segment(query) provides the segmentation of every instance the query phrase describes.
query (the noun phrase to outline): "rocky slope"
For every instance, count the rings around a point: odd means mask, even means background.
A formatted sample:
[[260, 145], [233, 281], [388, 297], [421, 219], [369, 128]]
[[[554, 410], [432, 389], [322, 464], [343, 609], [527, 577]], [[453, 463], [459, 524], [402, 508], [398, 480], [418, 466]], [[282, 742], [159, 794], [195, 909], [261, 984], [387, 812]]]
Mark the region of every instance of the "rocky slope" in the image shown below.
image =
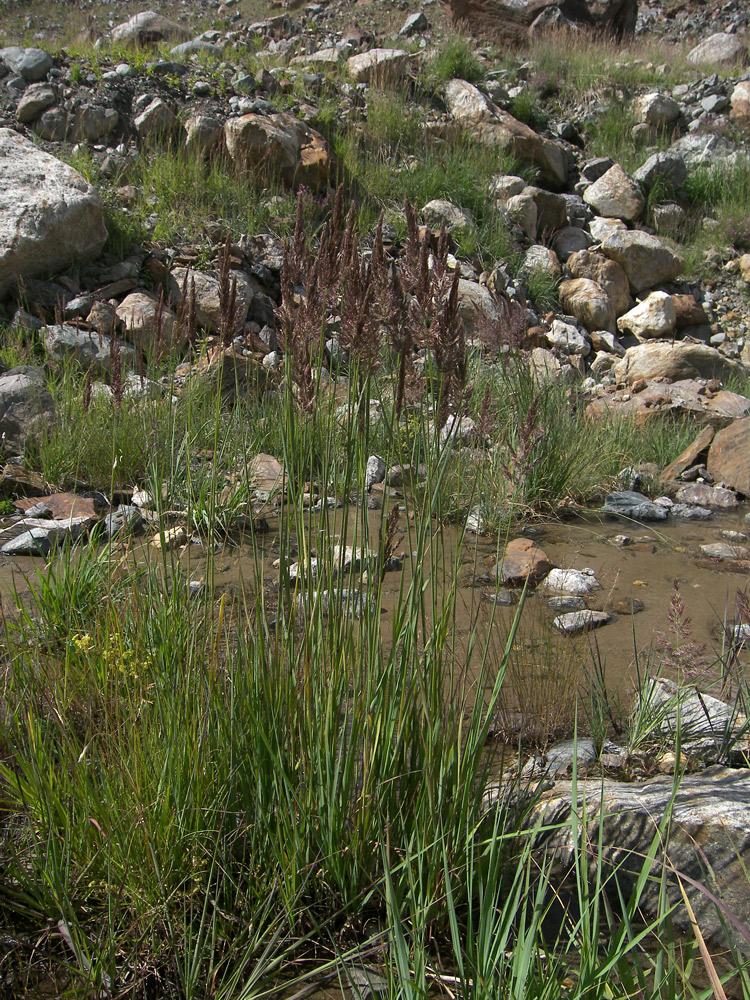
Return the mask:
[[[358, 128], [368, 98], [378, 87], [414, 100], [449, 29], [450, 8], [428, 3], [419, 8], [364, 4], [354, 15], [343, 4], [324, 3], [277, 11], [254, 23], [241, 5], [224, 4], [215, 10], [217, 27], [195, 34], [188, 15], [177, 21], [143, 10], [123, 22], [93, 9], [86, 35], [96, 43], [76, 56], [52, 46], [8, 45], [0, 50], [0, 189], [10, 195], [0, 202], [2, 322], [12, 329], [38, 329], [50, 359], [71, 356], [106, 378], [113, 337], [132, 357], [179, 341], [188, 282], [195, 285], [198, 329], [210, 337], [222, 327], [218, 243], [227, 235], [219, 223], [203, 247], [144, 242], [120, 259], [101, 262], [106, 213], [99, 193], [57, 158], [85, 152], [100, 169], [100, 189], [122, 206], [144, 195], [128, 185], [131, 166], [165, 148], [218, 159], [229, 169], [262, 176], [270, 169], [283, 186], [323, 196], [342, 174], [332, 146], [335, 129]], [[541, 126], [532, 127], [513, 114], [525, 94], [544, 105], [534, 61], [521, 50], [500, 68], [492, 48], [478, 50], [485, 75], [474, 83], [457, 76], [431, 85], [425, 128], [439, 140], [457, 131], [513, 158], [521, 173], [493, 176], [491, 183], [497, 220], [508, 228], [514, 262], [461, 254], [461, 236], [475, 225], [465, 207], [438, 199], [419, 206], [427, 240], [444, 225], [456, 240], [450, 266], [460, 269], [460, 308], [469, 342], [503, 341], [509, 308], [523, 318], [515, 336], [538, 377], [582, 382], [593, 415], [685, 411], [719, 427], [747, 414], [745, 398], [721, 389], [727, 379], [741, 384], [750, 366], [750, 245], [743, 231], [732, 244], [711, 247], [689, 277], [684, 276], [691, 175], [703, 168], [722, 168], [735, 178], [747, 167], [750, 88], [743, 8], [728, 3], [720, 9], [641, 7], [631, 43], [652, 30], [672, 41], [703, 38], [687, 55], [687, 82], [671, 83], [671, 66], [646, 64], [622, 48], [614, 65], [644, 72], [647, 81], [618, 94], [633, 122], [629, 137], [641, 165], [633, 171], [587, 147], [586, 127], [606, 112], [606, 104], [548, 100]], [[230, 233], [229, 265], [241, 307], [232, 349], [257, 366], [278, 367], [276, 310], [280, 301], [281, 240], [267, 233]], [[748, 494], [748, 470], [714, 465], [713, 479]], [[584, 37], [568, 17], [546, 26], [546, 40]], [[539, 277], [558, 290], [553, 312], [533, 299]], [[56, 28], [46, 7], [37, 32], [46, 39]], [[6, 443], [20, 449], [24, 436], [7, 432]], [[336, 107], [334, 125], [323, 112]]]

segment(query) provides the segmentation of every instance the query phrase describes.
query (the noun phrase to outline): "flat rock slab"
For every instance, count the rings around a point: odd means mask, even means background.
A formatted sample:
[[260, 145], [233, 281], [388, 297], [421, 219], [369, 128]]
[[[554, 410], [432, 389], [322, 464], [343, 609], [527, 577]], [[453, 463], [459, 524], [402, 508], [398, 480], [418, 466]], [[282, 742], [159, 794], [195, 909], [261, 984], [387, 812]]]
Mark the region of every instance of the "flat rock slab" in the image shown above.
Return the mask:
[[[712, 436], [715, 428], [725, 426], [744, 414], [750, 413], [750, 398], [723, 389], [713, 393], [706, 393], [705, 383], [695, 379], [683, 379], [672, 383], [647, 380], [638, 381], [638, 387], [613, 388], [592, 400], [585, 411], [590, 418], [613, 416], [631, 418], [640, 424], [658, 414], [666, 412], [689, 415], [708, 425], [706, 429]], [[677, 467], [682, 459], [681, 455], [673, 464]], [[689, 465], [683, 465], [682, 471]]]
[[98, 257], [107, 238], [102, 201], [96, 190], [76, 170], [42, 150], [13, 130], [2, 128], [0, 132], [0, 298], [16, 284], [19, 276], [28, 277], [63, 270], [72, 263]]
[[[551, 828], [544, 835], [545, 849], [553, 851], [564, 873], [574, 862], [575, 852], [582, 849], [581, 862], [593, 879], [599, 866], [604, 865], [603, 878], [615, 877], [626, 898], [634, 888], [655, 837], [664, 842], [641, 899], [641, 912], [652, 917], [665, 910], [660, 901], [661, 875], [666, 873], [668, 904], [676, 904], [670, 919], [686, 931], [691, 927], [674, 871], [683, 873], [718, 896], [734, 919], [750, 927], [750, 895], [747, 890], [747, 867], [750, 854], [750, 771], [716, 766], [682, 778], [675, 792], [673, 775], [659, 777], [646, 782], [626, 783], [595, 777], [572, 782], [561, 779], [543, 793], [528, 822]], [[727, 918], [719, 914], [711, 898], [692, 884], [682, 881], [703, 935], [714, 946], [726, 946], [725, 927], [738, 944], [743, 942]], [[575, 808], [579, 824], [586, 821], [585, 833], [570, 823]], [[658, 830], [671, 808], [671, 823]], [[601, 856], [596, 846], [601, 842]]]
[[651, 502], [647, 497], [634, 491], [619, 491], [608, 495], [605, 500], [602, 512], [609, 516], [620, 517], [640, 521], [662, 521], [668, 518], [668, 509], [662, 505]]
[[714, 480], [722, 483], [750, 498], [750, 417], [744, 417], [718, 432], [711, 444], [707, 462], [708, 471]]
[[98, 509], [93, 499], [84, 497], [68, 492], [64, 492], [47, 496], [25, 496], [14, 501], [15, 507], [24, 514], [39, 504], [44, 504], [49, 510], [54, 519], [69, 519], [75, 517], [96, 517]]
[[739, 507], [739, 502], [737, 496], [733, 491], [724, 488], [711, 486], [705, 483], [692, 483], [680, 488], [676, 495], [676, 500], [681, 503], [701, 505], [705, 507], [730, 510]]
[[612, 620], [608, 613], [589, 610], [580, 610], [559, 615], [553, 621], [553, 626], [561, 632], [567, 635], [572, 635], [591, 630], [606, 625]]
[[737, 544], [726, 542], [716, 542], [701, 545], [700, 549], [703, 554], [711, 559], [717, 559], [724, 562], [747, 561], [750, 557], [750, 548]]
[[715, 431], [713, 427], [708, 426], [703, 428], [691, 444], [671, 463], [663, 470], [660, 476], [660, 483], [665, 484], [677, 479], [684, 471], [693, 465], [699, 457], [710, 445], [714, 437]]
[[641, 379], [667, 378], [674, 382], [692, 379], [718, 379], [724, 382], [734, 375], [745, 375], [741, 362], [730, 359], [709, 345], [683, 341], [652, 341], [629, 348], [624, 357], [613, 367], [616, 379], [631, 383]]
[[55, 548], [67, 541], [75, 541], [87, 533], [96, 519], [89, 516], [79, 516], [60, 519], [51, 519], [25, 518], [0, 532], [0, 542], [4, 542], [0, 547], [0, 553], [7, 555], [47, 555]]

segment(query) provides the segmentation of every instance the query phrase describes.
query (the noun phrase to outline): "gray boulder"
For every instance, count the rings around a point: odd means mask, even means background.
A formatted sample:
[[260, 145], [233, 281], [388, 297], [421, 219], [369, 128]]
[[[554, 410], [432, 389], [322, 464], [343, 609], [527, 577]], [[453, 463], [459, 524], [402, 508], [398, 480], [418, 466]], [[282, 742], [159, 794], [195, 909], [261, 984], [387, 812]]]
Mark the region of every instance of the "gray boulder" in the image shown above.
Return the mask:
[[115, 27], [112, 31], [112, 40], [135, 46], [152, 46], [165, 41], [189, 41], [191, 33], [183, 26], [162, 16], [153, 11], [144, 11], [138, 13], [125, 22]]
[[44, 84], [31, 84], [24, 92], [17, 106], [16, 112], [19, 122], [26, 124], [33, 121], [49, 107], [55, 103], [56, 94], [53, 88]]
[[739, 62], [743, 64], [747, 62], [748, 54], [747, 48], [736, 35], [723, 32], [718, 32], [711, 35], [692, 49], [688, 54], [687, 60], [690, 64], [698, 66], [711, 65], [731, 66]]
[[[645, 881], [639, 901], [640, 912], [650, 918], [672, 908], [669, 922], [689, 932], [692, 928], [677, 877], [679, 873], [703, 937], [714, 947], [727, 947], [726, 935], [747, 950], [747, 942], [737, 933], [736, 926], [750, 926], [750, 894], [748, 890], [747, 869], [750, 846], [749, 772], [716, 766], [680, 779], [675, 792], [675, 780], [671, 774], [644, 782], [626, 783], [597, 777], [558, 781], [542, 795], [529, 820], [545, 831], [541, 845], [554, 853], [562, 872], [572, 867], [577, 851], [592, 880], [597, 878], [597, 868], [603, 863], [603, 875], [616, 901], [618, 885], [626, 901], [634, 890], [655, 840], [658, 844], [649, 880]], [[489, 791], [486, 797], [488, 807], [503, 798], [503, 789]], [[666, 901], [660, 898], [663, 875], [666, 879]], [[721, 914], [713, 901], [718, 897], [725, 909]], [[571, 823], [574, 808], [578, 816], [578, 825]]]
[[45, 384], [43, 369], [32, 366], [20, 366], [0, 375], [0, 439], [4, 451], [14, 453], [22, 452], [28, 438], [54, 420], [55, 412], [54, 402]]
[[73, 168], [41, 150], [11, 129], [0, 129], [0, 298], [15, 285], [19, 276], [28, 277], [66, 268], [73, 262], [98, 256], [107, 238], [101, 198], [94, 188]]
[[667, 182], [676, 188], [681, 186], [687, 178], [687, 171], [685, 163], [681, 155], [673, 151], [653, 153], [633, 174], [634, 180], [641, 184], [644, 189], [649, 191], [659, 179], [663, 178]]
[[730, 167], [736, 164], [741, 156], [736, 144], [725, 136], [709, 133], [694, 133], [683, 136], [669, 147], [667, 153], [677, 154], [681, 157], [688, 168], [701, 167], [714, 167], [719, 166]]
[[35, 48], [22, 48], [13, 46], [0, 49], [0, 59], [10, 70], [31, 83], [37, 82], [45, 79], [53, 64], [52, 57], [43, 50]]
[[648, 500], [646, 496], [631, 490], [614, 492], [606, 497], [602, 512], [611, 517], [619, 517], [639, 521], [659, 521], [666, 520], [668, 513], [667, 508]]
[[[75, 361], [83, 370], [90, 370], [95, 374], [103, 374], [109, 372], [111, 367], [111, 339], [107, 336], [66, 324], [67, 325], [51, 325], [44, 328], [43, 334], [45, 348], [52, 359], [59, 361], [69, 359]], [[123, 365], [134, 366], [136, 353], [133, 347], [126, 343], [121, 343], [120, 348]]]

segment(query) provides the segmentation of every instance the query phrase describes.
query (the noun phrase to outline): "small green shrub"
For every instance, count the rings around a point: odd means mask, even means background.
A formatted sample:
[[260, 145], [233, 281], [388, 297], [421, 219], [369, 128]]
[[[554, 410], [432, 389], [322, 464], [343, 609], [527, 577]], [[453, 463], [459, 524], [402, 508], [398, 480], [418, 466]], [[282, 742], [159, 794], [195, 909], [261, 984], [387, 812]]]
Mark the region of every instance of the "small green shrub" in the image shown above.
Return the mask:
[[471, 40], [458, 36], [452, 36], [442, 44], [435, 56], [430, 67], [430, 76], [438, 83], [443, 83], [455, 78], [462, 79], [474, 84], [481, 82], [484, 78], [485, 70], [475, 51], [475, 45]]

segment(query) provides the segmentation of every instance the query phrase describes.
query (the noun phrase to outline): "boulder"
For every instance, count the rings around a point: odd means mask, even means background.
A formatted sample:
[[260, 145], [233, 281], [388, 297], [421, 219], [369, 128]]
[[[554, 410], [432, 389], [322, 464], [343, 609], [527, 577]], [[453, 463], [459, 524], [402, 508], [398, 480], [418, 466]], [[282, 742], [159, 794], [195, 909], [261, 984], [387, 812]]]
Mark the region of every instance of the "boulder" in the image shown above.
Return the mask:
[[576, 326], [558, 319], [554, 319], [551, 328], [545, 335], [551, 347], [564, 354], [585, 357], [591, 352], [591, 346], [589, 340]]
[[175, 345], [174, 341], [177, 333], [175, 315], [168, 307], [160, 303], [158, 298], [150, 292], [143, 290], [132, 292], [125, 298], [117, 309], [117, 317], [124, 324], [126, 338], [139, 349], [170, 351]]
[[453, 79], [446, 84], [445, 91], [446, 104], [453, 119], [483, 142], [515, 156], [518, 160], [539, 170], [542, 178], [554, 188], [561, 189], [566, 186], [568, 175], [568, 158], [565, 150], [556, 143], [537, 135], [533, 130], [488, 100], [476, 87], [464, 80]]
[[708, 471], [714, 480], [750, 498], [750, 417], [743, 417], [717, 433], [710, 446], [707, 464]]
[[459, 279], [458, 308], [464, 323], [467, 338], [484, 339], [483, 336], [488, 326], [496, 326], [502, 318], [499, 305], [487, 287], [476, 282]]
[[268, 173], [278, 172], [286, 184], [297, 187], [303, 184], [316, 190], [326, 183], [329, 170], [329, 160], [326, 142], [320, 134], [288, 112], [280, 112], [266, 115], [252, 113], [228, 119], [223, 127], [227, 151], [237, 167], [244, 170]]
[[522, 193], [530, 195], [533, 199], [537, 209], [537, 227], [540, 234], [547, 235], [560, 229], [567, 224], [567, 204], [563, 196], [535, 186], [527, 186]]
[[[104, 374], [109, 372], [111, 368], [112, 345], [109, 337], [70, 325], [49, 325], [43, 329], [44, 346], [50, 357], [57, 361], [72, 360], [84, 370], [90, 370], [95, 374]], [[136, 352], [130, 344], [122, 344], [120, 348], [123, 365], [131, 367], [135, 364]]]
[[309, 67], [318, 71], [333, 70], [337, 69], [343, 58], [343, 53], [335, 47], [327, 47], [308, 54], [303, 54], [293, 57], [290, 61], [290, 65], [305, 66]]
[[68, 541], [74, 541], [86, 535], [95, 522], [95, 518], [84, 515], [79, 517], [72, 517], [61, 519], [53, 519], [25, 518], [0, 533], [0, 540], [6, 539], [11, 532], [14, 536], [0, 545], [0, 551], [5, 555], [39, 555], [46, 556], [58, 546]]
[[672, 296], [664, 292], [655, 291], [651, 293], [634, 307], [617, 320], [617, 328], [620, 333], [628, 333], [634, 336], [640, 341], [657, 338], [667, 338], [674, 332], [676, 324], [676, 308]]
[[507, 199], [506, 208], [511, 220], [519, 226], [530, 241], [535, 242], [537, 238], [538, 227], [537, 222], [538, 214], [536, 202], [532, 195], [524, 191], [522, 193], [513, 195]]
[[455, 229], [473, 230], [475, 224], [471, 214], [467, 211], [444, 199], [433, 199], [422, 208], [422, 215], [426, 225], [434, 229], [439, 229], [444, 222], [448, 231]]
[[573, 635], [589, 631], [607, 624], [612, 620], [608, 613], [587, 609], [576, 611], [568, 612], [558, 616], [553, 620], [553, 626], [559, 631], [566, 635]]
[[564, 364], [552, 351], [542, 347], [534, 347], [531, 352], [529, 358], [530, 371], [534, 380], [538, 384], [553, 383], [567, 383], [573, 381], [577, 378], [576, 370], [569, 364]]
[[689, 294], [678, 294], [672, 296], [676, 312], [676, 326], [678, 330], [687, 327], [708, 324], [709, 320], [702, 306], [698, 303], [693, 295]]
[[732, 66], [737, 63], [746, 64], [749, 51], [738, 36], [722, 32], [718, 32], [711, 35], [692, 49], [688, 54], [687, 61], [691, 64], [697, 66], [717, 65], [724, 66]]
[[588, 278], [575, 278], [562, 282], [559, 288], [560, 301], [566, 311], [580, 320], [589, 331], [602, 330], [614, 331], [615, 317], [614, 309], [607, 293], [594, 281]]
[[355, 83], [367, 83], [381, 86], [392, 85], [399, 82], [407, 75], [411, 60], [410, 53], [400, 49], [375, 48], [350, 57], [347, 62], [349, 74]]
[[64, 269], [74, 262], [98, 256], [107, 238], [101, 198], [93, 187], [76, 171], [10, 129], [0, 129], [0, 298], [14, 286], [19, 276], [28, 277]]
[[733, 509], [739, 506], [739, 502], [736, 495], [733, 491], [720, 487], [715, 487], [705, 483], [690, 483], [680, 488], [677, 492], [675, 498], [680, 503], [700, 505], [707, 508], [724, 509]]
[[[539, 846], [557, 859], [559, 880], [564, 881], [577, 859], [593, 884], [605, 879], [615, 901], [619, 891], [627, 901], [645, 871], [652, 874], [640, 882], [639, 913], [648, 920], [668, 912], [670, 924], [692, 935], [692, 927], [679, 884], [688, 896], [700, 933], [713, 949], [725, 949], [728, 935], [744, 952], [748, 943], [735, 928], [750, 926], [750, 895], [747, 891], [747, 867], [750, 850], [750, 813], [747, 770], [712, 766], [698, 773], [683, 776], [676, 782], [672, 773], [640, 782], [621, 782], [599, 776], [555, 781], [550, 789], [547, 777], [527, 824], [542, 831]], [[485, 800], [487, 807], [504, 800], [505, 787], [488, 790]], [[726, 911], [720, 912], [713, 901], [718, 896]], [[573, 809], [577, 815], [577, 823], [572, 822]]]
[[0, 61], [12, 72], [24, 78], [27, 82], [34, 83], [45, 79], [53, 64], [52, 58], [46, 51], [36, 48], [24, 48], [12, 46], [0, 49]]
[[552, 569], [544, 581], [544, 588], [572, 595], [583, 596], [600, 589], [600, 585], [596, 578], [594, 569], [587, 568], [583, 570], [567, 569]]
[[740, 82], [733, 88], [731, 96], [731, 106], [730, 117], [735, 118], [750, 118], [750, 81], [745, 80]]
[[551, 9], [553, 20], [559, 18], [552, 8], [557, 8], [559, 15], [577, 25], [590, 27], [598, 33], [620, 39], [629, 37], [634, 33], [637, 16], [637, 0], [589, 0], [583, 3], [577, 0], [473, 0], [448, 0], [448, 5], [453, 21], [475, 36], [489, 40], [501, 46], [517, 45], [527, 41], [531, 25]]
[[607, 295], [617, 317], [628, 310], [630, 302], [629, 282], [626, 273], [618, 263], [599, 253], [583, 250], [571, 255], [566, 262], [567, 269], [573, 278], [585, 278], [594, 281]]
[[687, 168], [681, 155], [677, 152], [663, 151], [652, 154], [633, 174], [633, 179], [640, 184], [648, 192], [661, 178], [675, 188], [680, 187], [685, 181], [687, 177]]
[[736, 144], [725, 136], [708, 132], [688, 134], [679, 139], [670, 146], [666, 152], [680, 156], [687, 168], [705, 167], [712, 168], [718, 166], [731, 167], [741, 160], [741, 155]]
[[[198, 326], [214, 333], [221, 328], [220, 282], [217, 277], [202, 271], [177, 266], [170, 274], [169, 285], [170, 301], [176, 305], [182, 304], [182, 292], [187, 275], [189, 295], [191, 282], [195, 284], [196, 318]], [[247, 276], [241, 271], [231, 271], [229, 275], [230, 285], [233, 280], [236, 286], [235, 303], [237, 317], [240, 322], [244, 321], [255, 293]]]
[[139, 137], [142, 141], [155, 140], [165, 140], [170, 138], [176, 130], [177, 122], [175, 115], [167, 103], [160, 98], [155, 98], [146, 108], [135, 117], [134, 124]]
[[614, 492], [606, 497], [602, 512], [610, 517], [618, 517], [638, 521], [663, 521], [668, 517], [668, 509], [664, 506], [650, 501], [646, 496], [631, 490]]
[[188, 119], [185, 124], [185, 141], [184, 145], [187, 152], [209, 155], [220, 147], [223, 136], [223, 124], [215, 118], [200, 114], [195, 114]]
[[56, 94], [53, 88], [45, 84], [31, 84], [24, 92], [17, 106], [16, 112], [19, 122], [24, 123], [32, 122], [56, 101]]
[[687, 415], [699, 422], [708, 424], [710, 429], [725, 426], [741, 416], [750, 413], [750, 400], [738, 394], [723, 390], [710, 394], [706, 393], [705, 380], [685, 379], [670, 383], [651, 381], [637, 377], [631, 381], [638, 383], [637, 392], [632, 384], [622, 388], [614, 387], [597, 395], [586, 408], [586, 415], [591, 418], [610, 417], [631, 418], [637, 423], [642, 423], [660, 414]]
[[523, 280], [527, 280], [530, 275], [536, 272], [543, 272], [554, 278], [559, 278], [563, 272], [558, 258], [555, 252], [542, 244], [535, 244], [528, 248], [524, 256], [518, 276]]
[[686, 470], [693, 465], [702, 453], [707, 450], [711, 443], [715, 434], [715, 428], [708, 426], [703, 428], [697, 436], [686, 449], [663, 470], [660, 476], [660, 484], [666, 485], [675, 480]]
[[119, 120], [118, 112], [113, 108], [108, 108], [97, 105], [84, 105], [76, 111], [71, 128], [70, 139], [74, 142], [94, 142], [108, 136], [116, 126]]
[[576, 226], [564, 226], [553, 235], [552, 246], [561, 261], [566, 262], [575, 253], [588, 249], [593, 243], [591, 236], [584, 230]]
[[170, 55], [173, 59], [181, 60], [194, 54], [199, 54], [215, 60], [221, 60], [224, 54], [224, 50], [221, 46], [213, 44], [202, 38], [198, 37], [185, 42], [180, 43], [171, 48]]
[[627, 227], [625, 223], [619, 219], [605, 218], [598, 216], [594, 216], [589, 223], [589, 230], [592, 237], [596, 242], [601, 242], [609, 236], [617, 232], [627, 231]]
[[680, 106], [671, 96], [656, 92], [643, 95], [637, 98], [634, 103], [634, 113], [638, 121], [659, 128], [663, 128], [672, 123], [680, 116]]
[[606, 256], [620, 264], [627, 276], [633, 292], [639, 293], [675, 278], [682, 272], [684, 265], [683, 258], [656, 236], [650, 235], [638, 230], [621, 230], [608, 236], [601, 242], [601, 250]]
[[549, 573], [553, 566], [546, 553], [530, 539], [524, 538], [518, 538], [508, 542], [502, 557], [490, 571], [491, 580], [510, 586], [524, 586], [528, 580], [529, 585], [536, 585]]
[[27, 440], [39, 430], [49, 426], [55, 418], [55, 408], [53, 399], [46, 387], [43, 369], [33, 366], [21, 366], [9, 370], [0, 376], [0, 438], [4, 451], [13, 453], [22, 452]]
[[70, 114], [65, 110], [58, 107], [51, 107], [44, 111], [32, 124], [31, 128], [35, 135], [47, 141], [62, 142], [67, 136], [70, 125]]
[[191, 36], [190, 31], [182, 25], [172, 21], [153, 11], [142, 11], [114, 28], [111, 33], [113, 41], [135, 46], [153, 46], [166, 41], [188, 41]]
[[637, 183], [631, 179], [619, 164], [615, 164], [604, 174], [585, 189], [583, 199], [602, 217], [633, 221], [639, 217], [645, 206], [645, 200]]
[[744, 370], [741, 363], [728, 358], [709, 345], [680, 341], [674, 343], [655, 341], [628, 348], [624, 357], [615, 365], [614, 374], [618, 380], [633, 382], [639, 379], [649, 379], [666, 378], [672, 380], [700, 378], [726, 380], [733, 375], [743, 374]]

